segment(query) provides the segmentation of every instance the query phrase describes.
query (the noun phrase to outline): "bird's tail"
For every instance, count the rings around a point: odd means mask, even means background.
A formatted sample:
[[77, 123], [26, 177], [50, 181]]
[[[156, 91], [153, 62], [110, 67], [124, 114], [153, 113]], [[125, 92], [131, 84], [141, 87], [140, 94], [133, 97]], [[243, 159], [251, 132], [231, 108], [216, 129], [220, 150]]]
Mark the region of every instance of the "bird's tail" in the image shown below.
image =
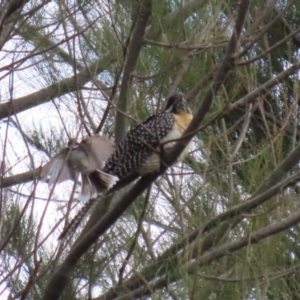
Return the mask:
[[59, 240], [63, 240], [66, 236], [74, 232], [90, 210], [92, 209], [97, 202], [97, 198], [98, 194], [113, 187], [119, 179], [118, 177], [109, 174], [99, 170], [97, 170], [88, 175], [82, 174], [82, 187], [81, 194], [79, 199], [84, 201], [88, 200], [81, 209], [78, 213], [65, 228], [58, 238]]
[[96, 170], [90, 174], [89, 175], [89, 179], [91, 182], [95, 187], [97, 189], [98, 193], [105, 191], [103, 190], [108, 190], [112, 188], [117, 182], [119, 179], [118, 177], [107, 173], [100, 170]]
[[88, 201], [87, 201], [77, 214], [71, 221], [64, 229], [58, 238], [58, 240], [62, 240], [75, 231], [81, 222], [90, 210], [94, 207], [97, 202], [98, 199], [96, 198], [92, 198]]
[[82, 183], [81, 194], [79, 198], [79, 200], [84, 201], [86, 201], [90, 199], [90, 198], [94, 198], [98, 196], [98, 194], [113, 187], [119, 179], [118, 177], [109, 174], [99, 170], [95, 170], [95, 171], [88, 175], [86, 175], [82, 174]]
[[102, 184], [104, 184], [106, 189], [110, 189], [117, 183], [119, 179], [118, 177], [104, 172], [100, 170], [96, 170], [95, 172], [97, 175]]

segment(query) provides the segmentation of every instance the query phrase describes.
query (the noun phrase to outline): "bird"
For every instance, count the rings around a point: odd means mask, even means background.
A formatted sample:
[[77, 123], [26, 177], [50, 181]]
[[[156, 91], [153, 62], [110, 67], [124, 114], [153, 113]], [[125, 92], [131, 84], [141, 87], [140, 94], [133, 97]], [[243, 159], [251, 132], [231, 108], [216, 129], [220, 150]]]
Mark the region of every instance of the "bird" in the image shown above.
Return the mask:
[[[163, 152], [168, 153], [175, 144], [177, 140], [181, 138], [185, 130], [193, 119], [192, 113], [183, 94], [173, 94], [167, 99], [165, 108], [160, 113], [151, 116], [137, 125], [127, 133], [123, 141], [118, 144], [115, 150], [112, 154], [106, 161], [102, 170], [105, 174], [109, 174], [117, 177], [119, 181], [135, 175], [140, 176], [152, 173], [158, 171], [163, 163], [161, 158]], [[83, 218], [96, 202], [96, 199], [90, 199], [82, 208], [61, 234], [59, 239], [63, 239], [68, 233], [75, 230]], [[179, 156], [178, 160], [183, 160], [188, 153], [189, 143]], [[106, 184], [102, 179], [98, 177], [98, 188], [106, 188]]]
[[[119, 180], [125, 178], [134, 174], [143, 175], [151, 173], [160, 169], [161, 163], [162, 152], [167, 153], [181, 136], [192, 120], [193, 116], [191, 111], [183, 95], [179, 94], [173, 94], [167, 100], [167, 104], [161, 113], [151, 116], [129, 131], [124, 140], [118, 145], [113, 153], [107, 160], [103, 169], [103, 172], [117, 176]], [[179, 160], [182, 160], [188, 152], [189, 144], [180, 155]]]
[[46, 182], [51, 186], [56, 183], [60, 183], [67, 180], [71, 180], [76, 181], [80, 173], [81, 175], [81, 193], [79, 200], [85, 201], [98, 195], [98, 193], [103, 191], [103, 186], [101, 188], [94, 184], [95, 181], [100, 180], [106, 188], [110, 188], [117, 182], [118, 178], [114, 176], [101, 171], [105, 161], [113, 152], [115, 148], [114, 144], [107, 138], [101, 135], [96, 134], [96, 135], [84, 138], [79, 144], [75, 139], [70, 139], [66, 147], [64, 148], [42, 167], [40, 175], [40, 180]]

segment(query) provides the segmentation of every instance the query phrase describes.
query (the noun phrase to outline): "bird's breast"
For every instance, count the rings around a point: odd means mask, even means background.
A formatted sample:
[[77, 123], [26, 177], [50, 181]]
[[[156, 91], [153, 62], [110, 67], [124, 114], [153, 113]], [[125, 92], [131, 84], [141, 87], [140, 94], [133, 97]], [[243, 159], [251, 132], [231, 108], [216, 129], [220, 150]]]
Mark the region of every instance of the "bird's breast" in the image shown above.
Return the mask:
[[[172, 130], [162, 139], [161, 140], [161, 144], [164, 144], [164, 147], [165, 151], [173, 147], [177, 140], [180, 139], [183, 133], [186, 129], [190, 123], [192, 121], [193, 117], [191, 114], [187, 113], [183, 113], [181, 114], [173, 114], [173, 116], [175, 120]], [[167, 144], [168, 141], [173, 141], [168, 143]]]
[[73, 166], [74, 169], [82, 173], [87, 173], [91, 170], [89, 170], [89, 165], [87, 155], [82, 151], [78, 149], [76, 149], [71, 152], [68, 159], [69, 163]]
[[[175, 121], [173, 127], [170, 131], [165, 137], [160, 140], [160, 144], [163, 145], [163, 149], [166, 153], [173, 147], [176, 142], [182, 135], [185, 130], [193, 119], [192, 115], [188, 113], [183, 113], [179, 115], [173, 114]], [[151, 155], [142, 165], [139, 169], [139, 172], [141, 175], [153, 172], [159, 170], [161, 163], [161, 154], [160, 156], [161, 148], [157, 146], [157, 152], [151, 154]], [[184, 159], [184, 157], [188, 154], [189, 146], [190, 142], [182, 152], [178, 159], [179, 161]]]

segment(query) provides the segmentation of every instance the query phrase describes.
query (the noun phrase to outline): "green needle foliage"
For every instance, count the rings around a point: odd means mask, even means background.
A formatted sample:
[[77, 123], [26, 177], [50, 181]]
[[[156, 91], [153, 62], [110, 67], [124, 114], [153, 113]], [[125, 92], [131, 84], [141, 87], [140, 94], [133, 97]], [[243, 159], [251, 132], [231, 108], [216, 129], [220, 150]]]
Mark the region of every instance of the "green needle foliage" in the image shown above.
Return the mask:
[[[300, 229], [299, 182], [300, 135], [299, 131], [300, 1], [210, 1], [200, 0], [178, 1], [164, 0], [42, 1], [16, 1], [0, 4], [0, 193], [0, 299], [210, 299], [246, 299], [291, 300], [300, 298], [299, 269], [300, 265], [299, 236]], [[77, 201], [81, 183], [68, 182], [52, 187], [38, 181], [39, 168], [75, 137], [79, 140], [88, 135], [100, 132], [118, 143], [130, 128], [163, 108], [166, 97], [175, 92], [185, 94], [196, 119], [189, 155], [185, 160], [170, 167], [155, 180], [145, 180], [147, 186], [134, 182], [110, 195], [104, 197], [71, 237], [59, 244], [57, 237], [83, 204]], [[137, 189], [131, 206], [125, 211], [126, 192]], [[121, 216], [106, 220], [107, 213], [119, 208]], [[88, 241], [89, 231], [94, 238]]]

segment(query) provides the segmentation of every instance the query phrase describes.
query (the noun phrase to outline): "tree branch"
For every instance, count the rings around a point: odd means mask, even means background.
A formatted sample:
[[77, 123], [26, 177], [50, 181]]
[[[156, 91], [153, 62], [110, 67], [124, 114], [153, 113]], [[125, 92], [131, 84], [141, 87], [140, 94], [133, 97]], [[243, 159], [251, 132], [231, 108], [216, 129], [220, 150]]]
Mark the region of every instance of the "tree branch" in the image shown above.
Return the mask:
[[[264, 239], [272, 236], [292, 227], [300, 222], [300, 210], [298, 212], [287, 218], [274, 224], [271, 224], [250, 234], [240, 238], [236, 241], [217, 247], [206, 253], [196, 260], [186, 265], [186, 272], [195, 272], [195, 268], [198, 272], [202, 267], [229, 254], [237, 251], [252, 244], [256, 244]], [[173, 272], [172, 274], [168, 274], [164, 277], [160, 277], [152, 282], [145, 283], [146, 278], [139, 278], [142, 282], [139, 284], [135, 284], [136, 288], [129, 288], [125, 289], [128, 293], [117, 298], [119, 300], [124, 299], [137, 299], [150, 294], [157, 290], [167, 286], [171, 283], [180, 280], [179, 272]], [[107, 293], [93, 300], [109, 300], [116, 299], [118, 294]]]
[[70, 276], [76, 265], [76, 264], [81, 257], [90, 247], [93, 243], [97, 241], [98, 237], [105, 233], [108, 228], [110, 228], [123, 213], [134, 201], [137, 197], [143, 193], [160, 174], [161, 173], [157, 173], [144, 176], [124, 196], [111, 210], [107, 212], [89, 232], [79, 240], [71, 250], [65, 259], [52, 276], [45, 290], [43, 300], [54, 300], [59, 298], [68, 281]]
[[104, 71], [115, 59], [110, 57], [110, 55], [107, 55], [98, 60], [88, 67], [84, 69], [74, 76], [64, 79], [46, 88], [40, 90], [27, 96], [22, 97], [11, 101], [0, 104], [0, 120], [5, 118], [9, 116], [26, 110], [42, 104], [47, 102], [55, 98], [76, 90], [83, 87], [87, 82], [91, 80], [90, 76], [90, 72], [96, 75]]
[[12, 186], [18, 184], [29, 182], [39, 177], [40, 171], [41, 171], [41, 167], [19, 174], [4, 178], [3, 177], [0, 181], [0, 188], [4, 188]]
[[241, 35], [242, 28], [248, 11], [249, 4], [249, 0], [245, 1], [241, 1], [237, 18], [233, 33], [229, 42], [227, 52], [225, 57], [222, 63], [218, 69], [215, 76], [202, 101], [201, 104], [192, 121], [184, 133], [182, 138], [176, 143], [168, 157], [165, 161], [167, 165], [174, 163], [176, 159], [190, 141], [194, 135], [198, 132], [200, 126], [212, 103], [214, 98], [224, 81], [228, 74], [233, 68], [235, 64], [237, 58], [239, 42]]
[[[145, 32], [148, 20], [151, 14], [152, 4], [152, 0], [143, 0], [140, 7], [137, 17], [137, 21], [133, 32], [129, 47], [128, 54], [122, 78], [120, 93], [119, 99], [117, 105], [118, 109], [123, 112], [127, 112], [128, 104], [128, 91], [130, 84], [131, 77], [132, 73], [135, 68], [139, 55], [143, 45], [143, 39]], [[124, 139], [126, 132], [126, 128], [127, 118], [121, 113], [117, 110], [116, 119], [116, 123], [115, 138], [116, 144], [120, 143]]]

